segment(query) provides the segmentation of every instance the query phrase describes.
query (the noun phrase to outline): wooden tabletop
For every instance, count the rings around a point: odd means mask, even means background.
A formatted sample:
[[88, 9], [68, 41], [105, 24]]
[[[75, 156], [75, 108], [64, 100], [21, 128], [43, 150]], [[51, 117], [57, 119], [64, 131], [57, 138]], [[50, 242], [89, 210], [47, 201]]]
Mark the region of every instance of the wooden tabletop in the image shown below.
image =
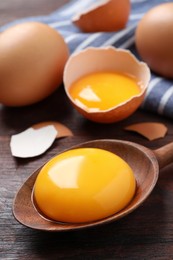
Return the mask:
[[[50, 233], [33, 230], [19, 224], [14, 218], [12, 212], [12, 205], [14, 197], [19, 188], [32, 172], [57, 153], [73, 145], [84, 141], [104, 138], [111, 139], [119, 139], [132, 141], [143, 145], [151, 149], [155, 149], [172, 141], [173, 137], [173, 125], [172, 120], [145, 111], [139, 110], [130, 117], [122, 122], [106, 125], [98, 124], [90, 122], [77, 113], [71, 106], [65, 94], [62, 86], [52, 95], [43, 101], [32, 106], [17, 108], [10, 108], [0, 105], [0, 219], [0, 259], [92, 259], [157, 259], [162, 260], [173, 259], [173, 164], [161, 170], [158, 182], [154, 190], [148, 199], [135, 211], [126, 217], [116, 222], [93, 228], [70, 232]], [[12, 157], [9, 146], [11, 134], [15, 134], [40, 121], [55, 120], [64, 124], [70, 128], [73, 132], [75, 136], [56, 140], [52, 147], [44, 154], [34, 159], [17, 159]], [[17, 18], [30, 15], [48, 14], [50, 12], [55, 10], [64, 3], [69, 1], [61, 0], [29, 0], [0, 1], [0, 25]], [[168, 132], [165, 138], [159, 139], [154, 141], [150, 141], [134, 133], [124, 131], [124, 127], [130, 124], [140, 122], [152, 122], [163, 122], [168, 128]]]

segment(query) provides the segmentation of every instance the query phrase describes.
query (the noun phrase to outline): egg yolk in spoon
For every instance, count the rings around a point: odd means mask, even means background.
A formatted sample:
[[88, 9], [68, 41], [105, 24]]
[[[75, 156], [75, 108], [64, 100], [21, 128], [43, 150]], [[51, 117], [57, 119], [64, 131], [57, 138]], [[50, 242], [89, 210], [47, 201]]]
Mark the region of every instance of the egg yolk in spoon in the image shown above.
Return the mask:
[[118, 156], [113, 153], [106, 150], [95, 148], [79, 148], [64, 152], [51, 159], [48, 163], [43, 166], [37, 177], [34, 187], [33, 194], [35, 206], [38, 210], [40, 212], [49, 219], [62, 222], [78, 223], [95, 221], [109, 216], [123, 209], [130, 202], [134, 195], [136, 187], [136, 181], [132, 170], [126, 162]]

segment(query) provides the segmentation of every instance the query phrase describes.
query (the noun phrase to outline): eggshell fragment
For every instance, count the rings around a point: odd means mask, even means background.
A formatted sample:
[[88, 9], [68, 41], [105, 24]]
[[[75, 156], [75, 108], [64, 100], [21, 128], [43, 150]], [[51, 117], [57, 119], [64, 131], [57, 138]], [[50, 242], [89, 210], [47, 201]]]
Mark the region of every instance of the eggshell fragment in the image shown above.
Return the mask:
[[98, 3], [93, 5], [92, 7], [85, 11], [81, 13], [76, 15], [72, 20], [75, 25], [79, 27], [82, 31], [87, 32], [108, 31], [117, 31], [124, 28], [128, 20], [129, 15], [131, 6], [129, 0], [103, 0]]
[[[82, 115], [88, 119], [96, 122], [105, 123], [110, 123], [119, 121], [128, 117], [139, 107], [143, 100], [150, 78], [150, 71], [147, 65], [143, 62], [139, 62], [131, 52], [127, 50], [115, 48], [110, 46], [111, 47], [99, 48], [88, 48], [72, 55], [67, 62], [64, 70], [64, 74], [63, 78], [65, 90], [68, 97], [72, 104]], [[141, 83], [141, 93], [135, 96], [123, 103], [121, 103], [117, 106], [107, 110], [97, 111], [89, 111], [78, 104], [73, 100], [69, 93], [69, 89], [74, 82], [83, 76], [87, 75], [94, 72], [102, 72], [105, 71], [124, 73], [131, 75], [138, 79]]]
[[57, 131], [57, 134], [56, 138], [66, 137], [69, 136], [73, 136], [73, 134], [71, 130], [64, 125], [58, 122], [54, 121], [49, 121], [47, 122], [43, 122], [33, 125], [32, 128], [37, 129], [39, 129], [46, 126], [50, 126], [50, 125], [54, 126]]
[[149, 141], [161, 138], [165, 136], [167, 132], [167, 128], [164, 124], [160, 123], [148, 122], [144, 122], [146, 123], [139, 123], [130, 125], [126, 127], [125, 126], [125, 130], [132, 131], [136, 132], [147, 138]]
[[135, 37], [135, 41], [138, 52], [143, 60], [147, 63], [152, 70], [157, 73], [164, 77], [173, 78], [173, 19], [173, 3], [169, 2], [170, 3], [164, 3], [156, 6], [148, 11], [143, 17], [139, 23], [136, 30]]
[[50, 125], [51, 126], [46, 126], [39, 129], [34, 129], [31, 127], [20, 133], [12, 136], [11, 139], [10, 144], [12, 155], [16, 157], [25, 158], [34, 157], [40, 155], [46, 151], [52, 144], [56, 138], [57, 134], [57, 131], [54, 126]]

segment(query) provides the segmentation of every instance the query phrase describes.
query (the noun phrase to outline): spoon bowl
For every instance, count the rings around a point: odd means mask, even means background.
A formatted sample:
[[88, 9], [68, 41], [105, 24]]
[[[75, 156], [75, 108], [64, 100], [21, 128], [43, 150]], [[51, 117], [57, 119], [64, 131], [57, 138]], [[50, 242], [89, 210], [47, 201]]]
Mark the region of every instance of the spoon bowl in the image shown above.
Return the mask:
[[13, 213], [15, 218], [22, 224], [28, 227], [39, 230], [50, 231], [55, 231], [53, 232], [72, 230], [85, 228], [104, 224], [110, 222], [115, 221], [125, 216], [130, 213], [142, 204], [150, 194], [155, 186], [157, 182], [159, 175], [159, 170], [173, 161], [173, 142], [165, 146], [153, 151], [141, 145], [132, 142], [117, 140], [103, 139], [105, 140], [96, 140], [87, 142], [74, 146], [69, 149], [84, 148], [98, 148], [107, 150], [116, 154], [126, 161], [129, 164], [133, 171], [136, 179], [136, 191], [134, 196], [130, 203], [123, 209], [117, 213], [107, 217], [103, 219], [92, 222], [84, 223], [65, 223], [54, 221], [47, 219], [39, 213], [33, 203], [32, 198], [32, 193], [34, 184], [37, 176], [43, 166], [36, 170], [26, 181], [19, 190], [14, 200], [13, 207]]

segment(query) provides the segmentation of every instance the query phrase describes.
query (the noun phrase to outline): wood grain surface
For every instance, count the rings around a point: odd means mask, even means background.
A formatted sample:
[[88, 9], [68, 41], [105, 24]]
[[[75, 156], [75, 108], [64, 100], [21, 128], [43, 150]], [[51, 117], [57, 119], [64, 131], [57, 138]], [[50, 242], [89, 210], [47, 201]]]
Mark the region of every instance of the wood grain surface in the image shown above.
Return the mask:
[[[31, 106], [20, 108], [10, 108], [0, 105], [0, 259], [20, 259], [24, 260], [31, 259], [120, 259], [148, 260], [155, 259], [164, 260], [173, 259], [173, 163], [160, 171], [159, 179], [155, 188], [147, 200], [135, 211], [126, 217], [118, 221], [101, 226], [82, 230], [53, 233], [38, 231], [27, 228], [16, 221], [12, 213], [12, 204], [17, 191], [34, 170], [44, 163], [58, 152], [84, 141], [99, 139], [120, 139], [135, 142], [143, 145], [151, 149], [156, 149], [172, 141], [173, 139], [173, 124], [172, 120], [147, 112], [139, 110], [129, 118], [119, 123], [104, 125], [90, 122], [77, 113], [71, 106], [65, 94], [62, 86], [53, 94], [48, 98], [41, 102]], [[19, 132], [34, 124], [44, 121], [53, 121], [57, 121], [64, 124], [72, 130], [75, 135], [69, 137], [56, 140], [51, 148], [44, 154], [36, 158], [28, 159], [17, 159], [12, 157], [9, 144], [11, 135]], [[54, 10], [67, 1], [59, 0], [32, 0], [28, 1], [24, 0], [6, 0], [0, 2], [0, 25], [20, 17], [31, 15], [47, 14]], [[124, 127], [132, 123], [145, 122], [152, 122], [163, 122], [168, 128], [168, 132], [165, 138], [160, 139], [153, 141], [148, 140], [135, 133], [125, 131]]]

